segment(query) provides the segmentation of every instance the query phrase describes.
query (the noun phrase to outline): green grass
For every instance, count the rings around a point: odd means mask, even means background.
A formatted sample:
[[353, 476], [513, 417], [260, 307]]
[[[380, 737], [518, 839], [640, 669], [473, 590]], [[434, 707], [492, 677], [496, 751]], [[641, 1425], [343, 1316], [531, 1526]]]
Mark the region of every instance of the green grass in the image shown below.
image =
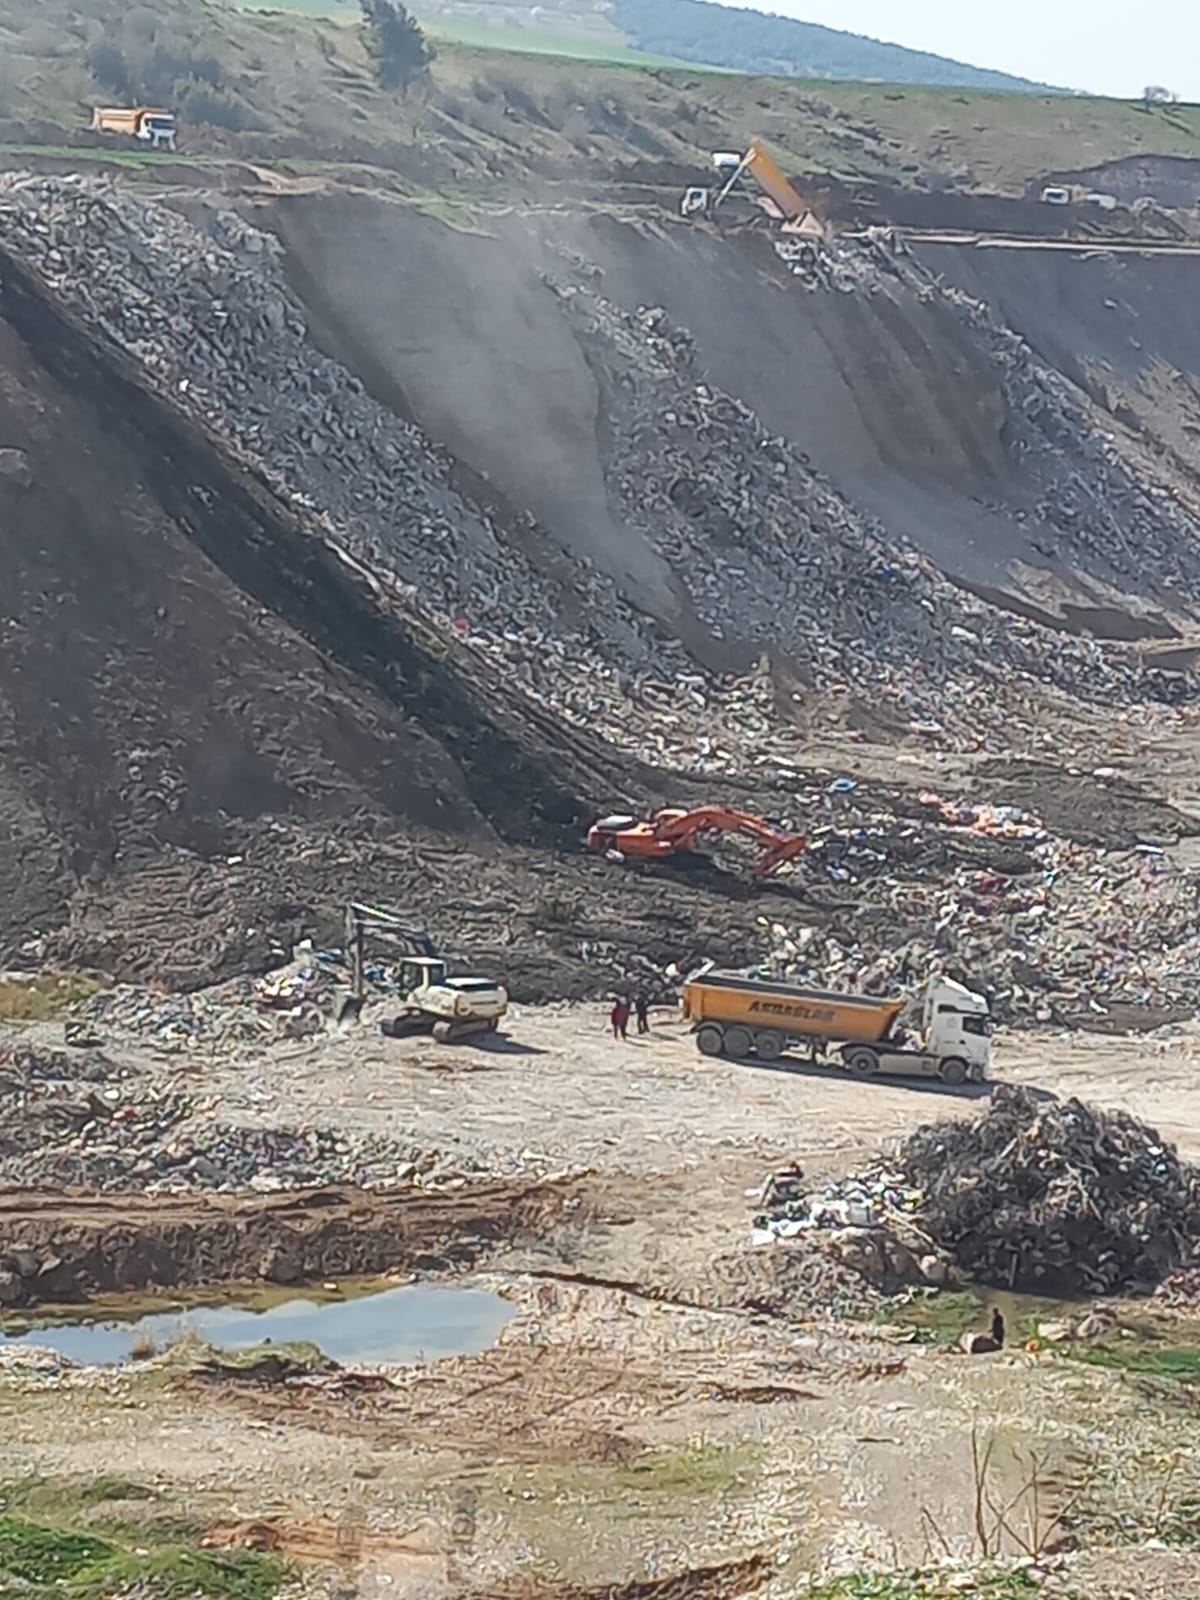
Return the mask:
[[675, 1496], [706, 1498], [719, 1494], [737, 1480], [743, 1469], [752, 1464], [754, 1453], [748, 1446], [731, 1446], [712, 1443], [697, 1443], [653, 1453], [615, 1472], [615, 1483], [618, 1490], [634, 1495]]
[[671, 68], [689, 71], [722, 72], [727, 69], [699, 66], [674, 58], [641, 52], [615, 38], [593, 37], [541, 28], [507, 27], [466, 18], [439, 16], [421, 24], [436, 47], [453, 46], [508, 53], [541, 55], [566, 61], [581, 61], [601, 65], [618, 65], [646, 68]]
[[157, 1491], [137, 1481], [116, 1475], [104, 1474], [77, 1485], [32, 1474], [25, 1477], [0, 1486], [0, 1498], [7, 1510], [20, 1509], [36, 1517], [72, 1514], [84, 1509], [114, 1502], [156, 1500]]
[[73, 1004], [94, 994], [100, 987], [99, 980], [82, 973], [44, 973], [29, 979], [15, 978], [0, 980], [0, 1022], [57, 1020]]
[[[615, 27], [596, 33], [546, 27], [515, 26], [444, 14], [425, 15], [418, 6], [414, 11], [424, 31], [437, 48], [457, 46], [508, 53], [545, 55], [565, 60], [647, 67], [670, 67], [691, 71], [723, 71], [671, 57], [642, 52], [629, 45]], [[358, 6], [345, 0], [235, 0], [242, 9], [263, 14], [296, 14], [314, 18], [358, 21]]]
[[266, 13], [298, 13], [302, 15], [328, 19], [344, 19], [356, 22], [362, 17], [356, 0], [234, 0], [242, 9]]
[[956, 1345], [962, 1336], [980, 1317], [982, 1301], [973, 1292], [946, 1292], [929, 1295], [919, 1295], [884, 1302], [879, 1309], [878, 1320], [915, 1330], [921, 1342], [942, 1346]]
[[969, 1585], [963, 1582], [965, 1573], [933, 1569], [890, 1573], [865, 1573], [849, 1574], [798, 1593], [794, 1600], [958, 1600], [967, 1594], [974, 1600], [1032, 1600], [1042, 1593], [1041, 1585], [1025, 1571], [983, 1568], [971, 1574]]
[[1183, 1346], [1168, 1348], [1129, 1341], [1118, 1344], [1091, 1344], [1064, 1346], [1061, 1351], [1066, 1358], [1084, 1364], [1138, 1376], [1168, 1381], [1188, 1386], [1200, 1383], [1200, 1348]]
[[278, 1559], [248, 1550], [217, 1554], [181, 1546], [139, 1553], [108, 1539], [6, 1515], [0, 1518], [0, 1600], [100, 1600], [124, 1588], [140, 1585], [158, 1600], [187, 1600], [200, 1595], [209, 1600], [271, 1600], [286, 1575], [286, 1565]]

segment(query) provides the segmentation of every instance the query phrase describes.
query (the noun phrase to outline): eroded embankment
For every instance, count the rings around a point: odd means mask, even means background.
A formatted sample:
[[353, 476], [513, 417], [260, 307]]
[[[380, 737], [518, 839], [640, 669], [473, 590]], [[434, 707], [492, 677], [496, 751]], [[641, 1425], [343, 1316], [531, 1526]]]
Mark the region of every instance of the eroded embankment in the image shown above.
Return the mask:
[[[1148, 541], [1160, 472], [1173, 493], [1175, 458], [1144, 453], [1119, 429], [1115, 444], [1140, 480], [1131, 486], [1103, 455], [1071, 398], [1076, 388], [1119, 418], [1137, 413], [1157, 440], [1181, 452], [1189, 422], [1196, 341], [1180, 308], [1200, 305], [1200, 265], [1192, 261], [1097, 265], [1068, 255], [919, 248], [914, 255], [880, 256], [867, 276], [795, 277], [772, 252], [767, 234], [732, 238], [658, 218], [555, 212], [483, 217], [476, 232], [459, 232], [413, 210], [350, 196], [290, 196], [255, 213], [258, 224], [270, 219], [288, 248], [290, 276], [327, 348], [519, 505], [654, 609], [661, 609], [670, 564], [651, 530], [632, 530], [612, 470], [612, 418], [602, 371], [548, 281], [596, 290], [627, 310], [657, 305], [692, 336], [704, 378], [753, 409], [767, 429], [798, 445], [847, 500], [957, 577], [997, 597], [1010, 593], [1043, 607], [1041, 615], [1105, 635], [1103, 614], [1065, 617], [1060, 601], [1087, 608], [1128, 594], [1146, 610], [1188, 610], [1191, 602], [1169, 582], [1172, 566], [1194, 562], [1194, 536], [1165, 525]], [[1029, 335], [1038, 360], [1028, 372], [1015, 368], [1005, 329]], [[984, 319], [944, 290], [941, 276], [986, 303]], [[611, 381], [638, 389], [638, 376], [618, 370]]]
[[376, 1193], [345, 1188], [302, 1191], [268, 1196], [76, 1195], [12, 1191], [0, 1194], [0, 1304], [15, 1306], [78, 1301], [100, 1293], [263, 1280], [279, 1284], [407, 1270], [442, 1271], [474, 1264], [497, 1246], [538, 1235], [585, 1195], [580, 1178], [488, 1182], [446, 1192], [416, 1190]]
[[470, 650], [456, 647], [344, 556], [222, 443], [147, 389], [119, 351], [90, 336], [12, 254], [0, 254], [0, 343], [6, 379], [0, 397], [0, 443], [13, 470], [1, 482], [0, 548], [6, 570], [0, 606], [0, 825], [9, 845], [0, 859], [0, 940], [17, 947], [59, 921], [77, 887], [164, 846], [221, 855], [238, 850], [236, 827], [267, 815], [350, 821], [368, 832], [401, 825], [480, 840], [571, 840], [593, 802], [578, 795], [605, 795], [612, 763], [585, 733], [566, 728], [509, 684], [502, 693]]

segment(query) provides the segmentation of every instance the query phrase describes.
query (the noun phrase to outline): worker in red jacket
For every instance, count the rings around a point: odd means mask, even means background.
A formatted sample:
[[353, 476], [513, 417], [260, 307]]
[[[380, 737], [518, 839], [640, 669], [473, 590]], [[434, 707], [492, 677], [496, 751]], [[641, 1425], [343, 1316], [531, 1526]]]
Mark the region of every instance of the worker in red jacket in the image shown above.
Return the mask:
[[614, 1039], [626, 1039], [631, 1007], [627, 999], [623, 997], [618, 997], [613, 1004], [610, 1014], [610, 1021]]

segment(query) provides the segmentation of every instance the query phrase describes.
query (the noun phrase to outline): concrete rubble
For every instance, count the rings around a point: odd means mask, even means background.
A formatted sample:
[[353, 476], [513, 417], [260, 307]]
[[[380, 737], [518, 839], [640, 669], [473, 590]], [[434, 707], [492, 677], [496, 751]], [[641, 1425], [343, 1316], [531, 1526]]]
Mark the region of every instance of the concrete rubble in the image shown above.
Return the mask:
[[18, 1046], [0, 1055], [0, 1182], [17, 1187], [55, 1189], [82, 1186], [104, 1192], [275, 1191], [314, 1186], [351, 1185], [377, 1189], [416, 1186], [440, 1189], [498, 1173], [498, 1162], [381, 1138], [355, 1138], [330, 1128], [237, 1124], [215, 1117], [213, 1105], [192, 1087], [182, 1088], [168, 1081], [149, 1082], [101, 1057]]
[[1049, 1296], [1109, 1295], [1119, 1292], [1148, 1292], [1190, 1260], [1200, 1233], [1200, 1172], [1186, 1164], [1157, 1132], [1125, 1113], [1100, 1111], [1075, 1100], [1042, 1099], [1028, 1089], [999, 1084], [984, 1115], [974, 1122], [946, 1121], [919, 1129], [905, 1142], [899, 1161], [911, 1185], [921, 1191], [920, 1225], [968, 1281]]
[[[621, 735], [631, 708], [647, 713], [639, 751], [708, 770], [714, 747], [741, 765], [755, 745], [734, 686], [698, 671], [683, 647], [631, 607], [590, 562], [568, 560], [565, 590], [528, 551], [550, 537], [526, 518], [504, 526], [453, 486], [451, 456], [415, 426], [373, 402], [357, 379], [315, 349], [300, 305], [285, 284], [279, 244], [229, 211], [213, 210], [205, 232], [171, 209], [104, 181], [7, 175], [0, 184], [0, 244], [107, 347], [117, 349], [161, 398], [217, 438], [320, 536], [368, 567], [382, 589], [414, 605], [570, 720]], [[1000, 748], [1039, 719], [1026, 713], [1030, 695], [1049, 698], [1065, 716], [1078, 704], [1159, 706], [1180, 692], [1178, 682], [1144, 665], [1135, 650], [1062, 635], [989, 606], [949, 583], [927, 562], [849, 504], [813, 471], [797, 447], [768, 433], [751, 411], [704, 380], [689, 335], [656, 309], [627, 313], [588, 287], [556, 285], [568, 315], [605, 358], [611, 425], [609, 488], [627, 524], [647, 537], [671, 564], [712, 637], [783, 652], [809, 698], [850, 691], [872, 706], [889, 708], [907, 735], [974, 747], [992, 737]], [[1132, 523], [1119, 536], [1127, 546], [1152, 511], [1172, 517], [1170, 549], [1188, 542], [1189, 528], [1123, 468]], [[880, 270], [865, 253], [838, 261], [836, 288], [870, 290]], [[1076, 473], [1092, 502], [1114, 488], [1116, 469], [1101, 450], [1091, 479]], [[692, 684], [703, 700], [707, 735], [691, 731], [687, 704]], [[1031, 383], [1029, 362], [1013, 354], [1014, 384]]]
[[[1139, 649], [1066, 635], [988, 605], [955, 585], [825, 483], [798, 449], [706, 379], [690, 335], [655, 307], [627, 311], [604, 297], [582, 268], [552, 285], [605, 385], [609, 490], [622, 518], [666, 559], [710, 635], [757, 651], [757, 667], [736, 677], [705, 671], [586, 562], [568, 562], [566, 584], [581, 597], [568, 621], [561, 590], [530, 552], [550, 536], [527, 520], [504, 525], [456, 488], [448, 452], [366, 395], [361, 382], [317, 350], [284, 275], [280, 245], [230, 211], [213, 209], [203, 230], [172, 209], [110, 182], [7, 174], [0, 181], [0, 249], [168, 406], [204, 429], [322, 538], [368, 569], [383, 596], [399, 597], [532, 700], [668, 774], [762, 781], [787, 822], [811, 838], [803, 870], [813, 912], [760, 925], [767, 969], [782, 976], [880, 990], [948, 968], [989, 992], [999, 1016], [1054, 1025], [1121, 1004], [1153, 1013], [1195, 1000], [1200, 937], [1195, 879], [1155, 844], [1119, 853], [1065, 837], [1037, 816], [939, 786], [919, 816], [898, 798], [812, 769], [804, 743], [823, 722], [853, 739], [855, 707], [870, 719], [875, 738], [923, 751], [1059, 753], [1067, 728], [1077, 750], [1110, 739], [1114, 721], [1132, 748], [1176, 732], [1190, 681], [1157, 670]], [[943, 295], [1001, 368], [1018, 441], [1080, 561], [1101, 560], [1110, 574], [1135, 547], [1163, 578], [1195, 571], [1200, 543], [1186, 513], [1094, 424], [1079, 400], [982, 308], [925, 276], [918, 262], [846, 243], [817, 275], [821, 292]], [[256, 1049], [324, 1027], [325, 1008], [281, 976], [279, 993], [161, 997], [139, 990], [99, 998], [77, 1019], [98, 1031], [126, 1028], [167, 1051]], [[180, 805], [179, 777], [160, 775], [168, 812]], [[588, 942], [587, 959], [605, 960], [609, 945]]]
[[1155, 1015], [1190, 1012], [1200, 1000], [1200, 905], [1197, 878], [1157, 847], [1103, 851], [1052, 838], [1031, 846], [1026, 861], [962, 861], [929, 849], [922, 871], [913, 871], [897, 846], [917, 843], [921, 834], [880, 823], [846, 831], [818, 845], [832, 878], [854, 894], [855, 916], [830, 929], [765, 920], [768, 953], [762, 968], [766, 976], [877, 993], [917, 987], [935, 972], [947, 971], [987, 993], [997, 1018], [1027, 1024], [1104, 1026], [1113, 1006]]
[[889, 1291], [908, 1285], [945, 1286], [951, 1279], [951, 1267], [920, 1226], [921, 1191], [909, 1184], [904, 1173], [882, 1167], [810, 1187], [798, 1169], [770, 1174], [759, 1197], [763, 1209], [754, 1218], [752, 1244], [820, 1242], [841, 1264], [874, 1286]]

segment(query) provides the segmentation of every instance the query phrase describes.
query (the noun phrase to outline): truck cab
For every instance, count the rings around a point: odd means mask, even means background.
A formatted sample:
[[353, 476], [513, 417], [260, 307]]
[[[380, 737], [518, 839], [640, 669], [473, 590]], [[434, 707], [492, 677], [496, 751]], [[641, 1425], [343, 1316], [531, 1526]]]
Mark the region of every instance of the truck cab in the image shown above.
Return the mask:
[[966, 1069], [966, 1076], [973, 1081], [984, 1079], [990, 1064], [992, 1027], [989, 1007], [986, 998], [943, 976], [936, 976], [929, 981], [923, 997], [922, 1010], [922, 1028], [926, 1052], [944, 1062], [961, 1061]]
[[150, 143], [153, 149], [173, 149], [175, 144], [176, 126], [174, 115], [168, 112], [156, 111], [147, 111], [141, 116], [136, 137]]

